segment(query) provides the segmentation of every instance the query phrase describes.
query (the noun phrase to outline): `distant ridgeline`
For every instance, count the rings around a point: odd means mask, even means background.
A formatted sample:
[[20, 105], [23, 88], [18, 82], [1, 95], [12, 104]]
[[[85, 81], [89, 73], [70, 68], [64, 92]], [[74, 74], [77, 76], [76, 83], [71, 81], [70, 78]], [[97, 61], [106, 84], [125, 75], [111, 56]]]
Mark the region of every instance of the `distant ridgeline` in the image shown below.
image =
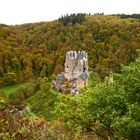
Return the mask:
[[[78, 14], [74, 14], [68, 15], [68, 14], [64, 16], [61, 16], [59, 19], [60, 22], [63, 22], [64, 27], [65, 26], [69, 23], [71, 22], [74, 26], [76, 23], [82, 24], [80, 23], [83, 23], [85, 21], [85, 17], [86, 15], [90, 15], [90, 12], [89, 14], [81, 13], [76, 13]], [[132, 15], [124, 14], [114, 14], [114, 16], [118, 16], [123, 19], [124, 18], [135, 18], [140, 19], [140, 14], [130, 14]], [[104, 12], [100, 13], [94, 13], [94, 15], [104, 15]]]
[[57, 76], [55, 81], [53, 81], [53, 89], [60, 92], [64, 93], [68, 93], [77, 94], [80, 88], [87, 86], [88, 82], [88, 56], [86, 52], [84, 51], [70, 51], [66, 53], [65, 66], [65, 71], [60, 74]]
[[65, 26], [69, 23], [71, 22], [73, 25], [77, 23], [81, 24], [81, 23], [85, 21], [85, 15], [87, 14], [83, 13], [85, 14], [81, 13], [77, 13], [79, 14], [73, 14], [69, 15], [61, 16], [61, 18], [59, 18], [59, 21], [64, 23], [62, 24]]
[[[124, 14], [119, 14], [117, 15], [121, 17], [119, 18], [135, 18], [140, 19], [140, 14], [134, 14], [130, 15]], [[116, 15], [115, 14], [115, 16], [116, 16]]]

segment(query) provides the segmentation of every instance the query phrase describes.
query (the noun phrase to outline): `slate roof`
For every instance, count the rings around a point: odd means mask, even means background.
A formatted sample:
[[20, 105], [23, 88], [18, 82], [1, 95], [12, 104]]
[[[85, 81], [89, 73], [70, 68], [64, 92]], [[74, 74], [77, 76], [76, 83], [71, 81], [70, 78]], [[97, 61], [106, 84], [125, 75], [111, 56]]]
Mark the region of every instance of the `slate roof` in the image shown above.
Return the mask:
[[84, 72], [79, 76], [82, 80], [86, 80], [88, 77], [87, 73]]
[[57, 77], [57, 79], [62, 80], [66, 79], [65, 78], [64, 72], [61, 72]]

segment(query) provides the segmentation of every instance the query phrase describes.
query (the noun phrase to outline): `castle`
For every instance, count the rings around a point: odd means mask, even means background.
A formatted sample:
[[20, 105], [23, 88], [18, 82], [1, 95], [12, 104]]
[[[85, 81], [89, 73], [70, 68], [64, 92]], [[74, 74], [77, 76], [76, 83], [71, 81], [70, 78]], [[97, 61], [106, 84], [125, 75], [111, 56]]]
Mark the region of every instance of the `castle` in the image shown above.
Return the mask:
[[87, 86], [88, 82], [88, 56], [86, 52], [84, 51], [70, 51], [66, 53], [65, 66], [64, 72], [62, 72], [59, 74], [58, 74], [56, 78], [53, 82], [53, 89], [60, 92], [64, 93], [68, 93], [77, 94], [80, 88]]

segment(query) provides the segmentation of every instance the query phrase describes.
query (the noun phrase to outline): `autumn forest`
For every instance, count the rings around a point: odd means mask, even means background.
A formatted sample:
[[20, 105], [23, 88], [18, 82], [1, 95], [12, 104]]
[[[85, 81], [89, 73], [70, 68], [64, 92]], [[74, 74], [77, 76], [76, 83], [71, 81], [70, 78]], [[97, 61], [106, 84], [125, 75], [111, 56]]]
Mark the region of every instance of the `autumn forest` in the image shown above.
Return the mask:
[[[80, 139], [84, 140], [97, 139], [132, 139], [136, 140], [140, 139], [140, 80], [140, 58], [139, 54], [140, 44], [140, 14], [126, 15], [97, 15], [83, 14], [79, 14], [75, 14], [62, 16], [57, 20], [50, 22], [31, 23], [11, 26], [9, 25], [0, 24], [0, 89], [9, 86], [24, 83], [24, 87], [20, 88], [17, 90], [6, 95], [4, 91], [0, 90], [0, 105], [1, 109], [0, 116], [0, 137], [4, 140], [12, 140], [17, 139], [21, 140], [26, 139], [37, 139], [44, 140], [48, 137], [48, 140], [59, 139]], [[89, 80], [89, 85], [86, 89], [82, 89], [79, 96], [63, 95], [57, 93], [51, 89], [51, 83], [57, 74], [64, 70], [64, 62], [66, 52], [72, 50], [83, 50], [87, 52], [89, 57], [88, 59], [90, 75]], [[113, 73], [114, 83], [110, 85], [108, 81], [110, 73]], [[24, 115], [19, 114], [22, 110]], [[8, 122], [9, 126], [5, 124]], [[35, 118], [32, 114], [36, 116]]]

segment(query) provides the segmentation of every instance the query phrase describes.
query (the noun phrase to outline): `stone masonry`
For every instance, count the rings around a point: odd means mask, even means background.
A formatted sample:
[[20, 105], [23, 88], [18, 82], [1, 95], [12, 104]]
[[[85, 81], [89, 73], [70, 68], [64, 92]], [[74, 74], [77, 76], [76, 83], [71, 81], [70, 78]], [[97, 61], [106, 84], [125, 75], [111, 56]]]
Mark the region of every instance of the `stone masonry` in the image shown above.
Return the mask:
[[88, 56], [86, 52], [84, 51], [70, 51], [66, 53], [65, 66], [64, 72], [62, 72], [59, 74], [58, 74], [56, 78], [53, 82], [53, 89], [62, 93], [68, 93], [77, 94], [80, 88], [84, 88], [88, 83]]

